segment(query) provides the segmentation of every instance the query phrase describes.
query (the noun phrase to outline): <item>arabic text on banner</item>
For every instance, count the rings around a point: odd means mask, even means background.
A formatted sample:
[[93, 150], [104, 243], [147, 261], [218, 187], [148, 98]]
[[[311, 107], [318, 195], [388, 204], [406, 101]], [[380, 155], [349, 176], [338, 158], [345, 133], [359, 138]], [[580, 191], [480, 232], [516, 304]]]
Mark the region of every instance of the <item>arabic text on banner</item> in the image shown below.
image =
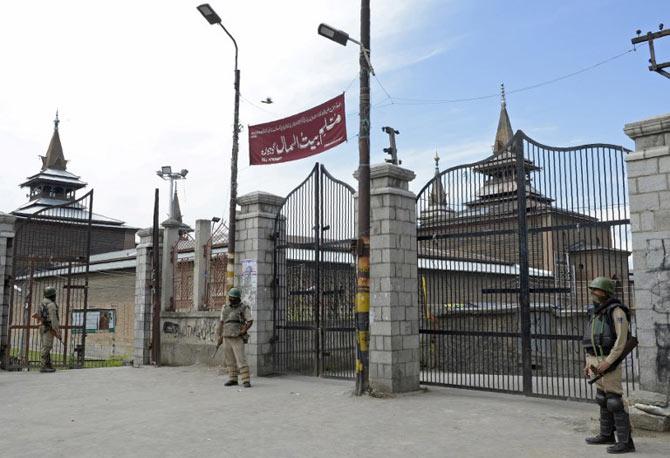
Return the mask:
[[299, 159], [323, 152], [340, 144], [347, 141], [344, 93], [316, 107], [298, 114], [282, 119], [249, 127], [249, 152], [251, 165], [261, 165], [285, 162]]

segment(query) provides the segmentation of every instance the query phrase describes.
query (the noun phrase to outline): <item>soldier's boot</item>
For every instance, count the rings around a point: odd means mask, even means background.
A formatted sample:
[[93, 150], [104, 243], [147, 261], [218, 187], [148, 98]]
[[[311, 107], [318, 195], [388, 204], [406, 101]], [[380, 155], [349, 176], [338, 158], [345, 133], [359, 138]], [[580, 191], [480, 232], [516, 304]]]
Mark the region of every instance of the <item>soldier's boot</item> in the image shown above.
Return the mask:
[[224, 383], [224, 386], [233, 386], [238, 385], [238, 373], [236, 368], [234, 367], [229, 366], [228, 369], [229, 378], [227, 382]]
[[616, 431], [617, 443], [607, 448], [607, 453], [616, 454], [634, 452], [635, 448], [631, 433], [631, 426], [628, 412], [626, 412], [622, 397], [621, 395], [608, 394], [607, 401], [608, 410], [613, 413]]
[[247, 388], [251, 387], [249, 367], [247, 366], [243, 366], [245, 367], [240, 368], [240, 374], [242, 382], [244, 387]]
[[615, 425], [613, 413], [607, 409], [607, 399], [605, 393], [598, 389], [595, 399], [600, 408], [600, 431], [598, 435], [591, 437], [585, 439], [586, 443], [591, 445], [608, 444], [612, 444], [616, 443], [614, 433]]
[[40, 370], [41, 373], [52, 373], [56, 370], [52, 367], [50, 358], [50, 354], [43, 354], [41, 360], [42, 364]]

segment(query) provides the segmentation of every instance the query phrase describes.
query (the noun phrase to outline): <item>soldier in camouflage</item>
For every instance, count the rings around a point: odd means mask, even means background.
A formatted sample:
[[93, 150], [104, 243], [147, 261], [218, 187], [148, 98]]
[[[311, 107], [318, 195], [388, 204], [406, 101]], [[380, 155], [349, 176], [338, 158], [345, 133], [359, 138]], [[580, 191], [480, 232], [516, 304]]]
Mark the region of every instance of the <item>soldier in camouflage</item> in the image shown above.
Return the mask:
[[39, 307], [39, 312], [32, 316], [40, 322], [41, 352], [41, 365], [40, 372], [47, 373], [55, 372], [51, 360], [51, 351], [53, 347], [54, 336], [61, 341], [58, 307], [55, 301], [56, 297], [56, 288], [49, 286], [44, 289], [44, 298]]
[[224, 362], [228, 370], [229, 380], [223, 385], [228, 386], [238, 385], [238, 373], [245, 388], [251, 387], [249, 368], [246, 358], [244, 345], [248, 339], [247, 331], [253, 324], [250, 307], [242, 303], [240, 291], [236, 288], [231, 288], [228, 294], [228, 304], [224, 306], [221, 316], [221, 321], [222, 331], [219, 339], [219, 343], [223, 342], [224, 354]]
[[584, 373], [586, 377], [594, 376], [604, 373], [603, 377], [596, 382], [597, 386], [596, 401], [600, 407], [600, 431], [598, 435], [586, 439], [587, 444], [614, 444], [607, 448], [607, 453], [624, 453], [636, 451], [632, 438], [630, 419], [623, 399], [622, 370], [620, 365], [610, 371], [605, 373], [623, 352], [627, 340], [630, 336], [630, 310], [615, 297], [615, 284], [611, 279], [604, 277], [597, 277], [589, 285], [593, 302], [593, 308], [590, 312], [590, 321], [584, 337], [584, 345], [586, 353], [586, 362]]

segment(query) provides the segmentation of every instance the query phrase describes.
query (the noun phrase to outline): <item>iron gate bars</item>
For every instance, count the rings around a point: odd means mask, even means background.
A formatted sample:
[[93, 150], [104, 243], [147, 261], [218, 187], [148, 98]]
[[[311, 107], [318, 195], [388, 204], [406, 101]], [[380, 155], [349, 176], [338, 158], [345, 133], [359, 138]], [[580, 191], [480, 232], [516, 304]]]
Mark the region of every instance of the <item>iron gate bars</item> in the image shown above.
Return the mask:
[[355, 289], [355, 260], [351, 250], [355, 237], [354, 212], [354, 190], [346, 184], [332, 177], [323, 166], [317, 163], [308, 177], [288, 195], [275, 220], [274, 281], [274, 323], [273, 352], [274, 370], [278, 373], [292, 372], [333, 377], [353, 377], [355, 358], [355, 332], [353, 312]]
[[88, 279], [91, 244], [91, 234], [93, 190], [79, 198], [57, 206], [43, 208], [27, 218], [18, 220], [14, 245], [14, 263], [10, 298], [8, 347], [2, 364], [9, 369], [28, 369], [40, 364], [40, 349], [39, 326], [30, 316], [37, 312], [46, 286], [56, 286], [62, 341], [55, 340], [52, 355], [53, 365], [63, 367], [84, 367], [85, 356], [87, 312], [88, 306]]
[[[566, 148], [551, 147], [537, 143], [519, 130], [507, 147], [482, 161], [458, 166], [436, 174], [419, 193], [417, 198], [419, 290], [422, 382], [461, 387], [564, 398], [589, 399], [593, 393], [581, 374], [584, 359], [580, 343], [590, 301], [587, 285], [591, 278], [602, 275], [615, 279], [620, 297], [634, 308], [631, 284], [629, 223], [625, 161], [626, 150], [620, 146], [597, 144]], [[629, 389], [635, 382], [635, 360], [630, 357], [625, 366], [625, 379]]]

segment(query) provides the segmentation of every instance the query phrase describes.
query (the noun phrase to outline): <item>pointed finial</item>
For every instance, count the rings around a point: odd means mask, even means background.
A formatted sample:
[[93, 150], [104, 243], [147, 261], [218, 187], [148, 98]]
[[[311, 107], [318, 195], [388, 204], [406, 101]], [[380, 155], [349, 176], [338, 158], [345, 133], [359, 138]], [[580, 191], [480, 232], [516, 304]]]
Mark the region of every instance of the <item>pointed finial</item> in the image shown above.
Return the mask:
[[60, 121], [59, 122], [58, 110], [57, 108], [55, 119], [54, 122], [54, 126], [55, 130], [58, 130], [58, 126]]
[[503, 107], [506, 107], [506, 99], [504, 83], [501, 83], [501, 103]]
[[436, 149], [434, 158], [435, 164], [435, 168], [436, 172], [439, 172], [439, 163], [440, 157], [439, 157], [437, 149]]

